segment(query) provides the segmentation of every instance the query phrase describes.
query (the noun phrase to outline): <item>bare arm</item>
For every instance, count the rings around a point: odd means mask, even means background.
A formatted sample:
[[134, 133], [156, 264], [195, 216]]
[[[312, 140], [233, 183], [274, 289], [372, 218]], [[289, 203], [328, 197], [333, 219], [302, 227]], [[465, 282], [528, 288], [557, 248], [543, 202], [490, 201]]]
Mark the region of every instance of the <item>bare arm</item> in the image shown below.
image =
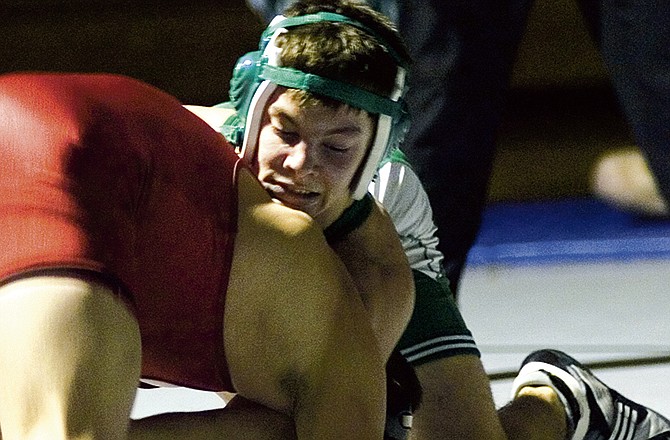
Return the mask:
[[479, 358], [473, 355], [461, 355], [438, 360], [419, 365], [415, 370], [424, 390], [422, 404], [415, 417], [412, 432], [412, 438], [417, 440], [437, 438], [458, 440], [471, 439], [480, 439], [503, 440], [507, 438], [499, 421], [490, 388], [490, 383]]
[[241, 176], [240, 193], [240, 219], [231, 279], [226, 300], [225, 331], [226, 355], [235, 385], [240, 395], [290, 416], [294, 420], [298, 439], [381, 439], [383, 435], [385, 404], [384, 359], [379, 352], [361, 297], [340, 261], [329, 249], [319, 230], [306, 215], [271, 202], [260, 186], [250, 183], [251, 177], [246, 172]]
[[359, 228], [331, 245], [344, 263], [362, 296], [366, 308], [370, 314], [373, 328], [383, 353], [388, 356], [397, 343], [406, 326], [414, 305], [414, 284], [408, 262], [394, 226], [386, 212], [379, 205], [375, 205], [369, 217]]

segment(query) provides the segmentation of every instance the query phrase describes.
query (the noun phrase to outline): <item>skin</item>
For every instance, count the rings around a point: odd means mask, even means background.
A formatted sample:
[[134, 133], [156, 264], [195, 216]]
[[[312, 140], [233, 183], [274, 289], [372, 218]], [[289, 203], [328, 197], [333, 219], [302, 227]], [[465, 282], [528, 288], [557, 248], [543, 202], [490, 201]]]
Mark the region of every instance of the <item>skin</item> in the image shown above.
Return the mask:
[[[72, 275], [42, 279], [32, 277], [0, 285], [0, 424], [3, 440], [47, 439], [51, 440], [197, 439], [224, 433], [227, 439], [282, 438], [305, 440], [351, 438], [377, 440], [383, 437], [385, 406], [385, 363], [410, 315], [413, 299], [411, 272], [397, 237], [385, 255], [372, 259], [364, 252], [352, 252], [350, 265], [365, 264], [368, 270], [350, 273], [338, 255], [329, 247], [318, 224], [307, 214], [273, 201], [251, 172], [242, 166], [237, 173], [237, 227], [225, 300], [223, 348], [237, 396], [228, 408], [210, 418], [207, 414], [175, 415], [163, 430], [150, 419], [128, 427], [130, 410], [140, 375], [141, 344], [136, 318], [110, 287]], [[131, 79], [116, 77], [109, 84], [122, 85], [162, 105], [155, 115], [146, 105], [133, 115], [141, 135], [144, 117], [167, 122], [179, 120], [179, 130], [192, 135], [205, 130], [213, 147], [224, 146], [200, 121], [171, 99], [158, 100], [144, 87], [133, 88]], [[83, 95], [91, 107], [73, 105], [82, 95], [73, 80], [71, 88], [45, 88], [49, 93], [56, 89], [68, 99], [48, 101], [71, 122], [72, 131], [118, 128], [113, 118], [99, 116], [91, 93]], [[116, 220], [98, 206], [108, 202], [102, 197], [90, 196], [97, 204], [80, 203], [81, 215], [90, 229], [118, 228]], [[115, 154], [114, 148], [98, 149], [82, 135], [81, 150]], [[64, 192], [89, 182], [86, 175], [73, 174]], [[110, 267], [119, 262], [121, 277], [127, 260], [113, 253], [105, 262]], [[23, 194], [25, 179], [20, 179], [7, 191], [11, 196]], [[220, 157], [211, 157], [215, 164], [197, 161], [204, 171], [216, 171]], [[161, 284], [148, 277], [140, 280], [150, 290]], [[379, 227], [393, 229], [390, 220], [376, 216]], [[178, 248], [174, 252], [184, 251], [183, 258], [202, 258], [199, 254]], [[45, 135], [46, 141], [31, 145], [37, 153], [51, 139]], [[192, 426], [205, 420], [207, 435]], [[95, 190], [104, 193], [108, 181], [101, 180]], [[15, 150], [3, 149], [3, 157], [15, 158]], [[155, 206], [166, 206], [170, 201], [156, 197]], [[21, 107], [37, 113], [32, 100]], [[2, 110], [13, 113], [11, 98]], [[388, 285], [395, 286], [394, 296], [388, 297]], [[235, 195], [211, 194], [229, 200]], [[162, 230], [156, 230], [157, 239], [165, 239]], [[213, 215], [203, 206], [203, 216]], [[3, 216], [12, 211], [3, 205]], [[34, 259], [34, 265], [50, 261]], [[364, 294], [356, 286], [367, 285]], [[15, 132], [16, 126], [1, 126]], [[368, 280], [356, 278], [373, 274]], [[394, 336], [385, 340], [386, 331]], [[24, 118], [27, 127], [33, 122]]]
[[[328, 251], [322, 236], [309, 217], [272, 202], [250, 174], [244, 173], [240, 181], [240, 210], [239, 229], [226, 303], [224, 343], [228, 352], [227, 358], [236, 389], [242, 397], [294, 418], [297, 437], [307, 439], [355, 437], [360, 435], [360, 423], [371, 422], [371, 429], [363, 433], [364, 438], [377, 438], [383, 430], [383, 369], [386, 353], [380, 352], [368, 320], [368, 313], [346, 270], [334, 253]], [[259, 270], [258, 263], [264, 258], [273, 261], [300, 261], [300, 270], [290, 267], [278, 271]], [[364, 373], [356, 373], [358, 359], [341, 353], [367, 353], [372, 356], [370, 363], [364, 362]], [[359, 409], [358, 423], [341, 422]], [[358, 386], [363, 388], [366, 395], [361, 395]], [[304, 243], [314, 247], [306, 251]], [[339, 381], [350, 382], [345, 385], [337, 385]], [[304, 335], [321, 335], [308, 338]]]
[[[253, 199], [269, 200], [268, 194], [245, 172], [240, 179], [240, 227], [236, 250], [226, 304], [226, 344], [229, 365], [239, 394], [226, 409], [205, 414], [198, 422], [174, 414], [131, 424], [131, 439], [166, 438], [164, 432], [156, 433], [167, 419], [173, 438], [216, 438], [216, 432], [226, 432], [227, 438], [241, 433], [241, 438], [292, 438], [291, 425], [281, 416], [294, 415], [297, 438], [381, 438], [384, 410], [379, 411], [380, 395], [384, 406], [384, 372], [380, 370], [405, 327], [413, 306], [413, 284], [407, 261], [390, 219], [378, 206], [360, 230], [339, 242], [335, 253], [324, 250], [325, 241], [316, 228], [306, 235], [304, 221], [315, 224], [310, 216], [279, 203], [245, 203]], [[276, 155], [258, 155], [269, 164], [286, 165], [286, 169], [260, 168], [268, 171], [264, 183], [276, 184], [279, 175], [291, 184], [311, 185], [310, 194], [294, 196], [292, 200], [308, 199], [308, 205], [317, 207], [321, 226], [337, 218], [352, 201], [348, 190], [341, 196], [329, 190], [331, 182], [347, 188], [360, 163], [372, 135], [372, 121], [364, 112], [343, 108], [324, 108], [315, 120], [335, 121], [336, 128], [323, 137], [319, 135], [294, 142], [295, 150], [278, 140], [286, 133], [270, 133], [270, 117], [264, 127], [265, 135], [272, 135], [282, 152]], [[321, 173], [321, 161], [312, 161], [312, 146], [325, 149], [321, 157], [330, 157], [332, 144], [342, 139], [342, 131], [359, 135], [354, 142], [347, 136], [345, 146], [339, 174]], [[332, 291], [308, 296], [314, 301], [306, 302], [305, 295], [296, 295], [295, 291], [322, 291], [323, 269], [334, 265], [356, 286], [348, 285], [333, 297]], [[258, 272], [257, 261], [275, 259], [303, 261], [305, 270], [287, 271], [285, 283], [274, 274], [250, 277], [250, 273]], [[301, 182], [291, 172], [301, 162], [313, 166]], [[273, 349], [265, 357], [257, 350], [257, 340], [266, 340]], [[252, 226], [260, 224], [282, 229], [285, 234], [265, 233]], [[305, 118], [299, 112], [290, 114], [298, 129], [304, 127]], [[255, 297], [249, 294], [250, 282], [254, 283], [262, 294]], [[333, 316], [330, 329], [320, 328], [326, 316]], [[244, 182], [248, 177], [252, 192], [246, 193]], [[343, 351], [349, 353], [344, 364], [338, 355]], [[242, 401], [243, 411], [225, 411], [237, 407]], [[314, 338], [319, 334], [331, 334], [329, 338]], [[361, 355], [373, 357], [361, 363]], [[287, 375], [287, 371], [299, 371], [299, 375]], [[241, 429], [247, 419], [248, 430]], [[301, 157], [297, 160], [287, 149]], [[342, 424], [343, 417], [353, 421]], [[277, 117], [287, 117], [278, 110]], [[286, 335], [297, 335], [295, 341]], [[257, 243], [257, 250], [248, 243]], [[278, 318], [276, 323], [267, 317]]]
[[[259, 135], [257, 158], [253, 166], [262, 185], [273, 199], [288, 207], [308, 213], [323, 229], [333, 223], [353, 202], [350, 189], [354, 178], [373, 139], [375, 126], [373, 119], [367, 112], [344, 105], [333, 107], [311, 102], [301, 106], [290, 89], [279, 88], [269, 100]], [[333, 248], [358, 283], [357, 287], [370, 314], [373, 327], [383, 351], [390, 353], [405, 327], [392, 327], [387, 324], [393, 321], [392, 314], [410, 311], [414, 305], [393, 296], [397, 286], [391, 282], [395, 277], [394, 272], [401, 263], [389, 255], [405, 260], [391, 220], [380, 206], [375, 206], [371, 215], [361, 226], [347, 236], [333, 244]], [[383, 296], [375, 294], [380, 285], [384, 292]]]
[[411, 439], [429, 439], [436, 438], [452, 440], [470, 439], [475, 440], [565, 440], [565, 414], [563, 406], [555, 392], [550, 387], [524, 387], [518, 397], [502, 408], [496, 411], [487, 375], [479, 358], [475, 356], [452, 356], [417, 366], [416, 373], [424, 389], [423, 403], [416, 415], [411, 433]]
[[[225, 430], [226, 438], [291, 439], [380, 439], [383, 434], [385, 398], [384, 366], [388, 353], [381, 352], [369, 321], [369, 315], [345, 267], [327, 245], [318, 227], [307, 215], [273, 202], [251, 174], [243, 170], [239, 178], [239, 230], [235, 246], [224, 320], [226, 357], [240, 400], [217, 413], [174, 415], [132, 423], [129, 439], [166, 439], [213, 438]], [[50, 279], [33, 288], [17, 282], [0, 288], [0, 335], [7, 343], [0, 345], [0, 420], [4, 440], [17, 439], [124, 440], [130, 409], [139, 376], [140, 353], [139, 332], [133, 316], [108, 288], [74, 278], [64, 278], [62, 285]], [[259, 261], [297, 262], [277, 266], [277, 270], [267, 270]], [[394, 319], [406, 323], [410, 315], [395, 315]], [[39, 374], [21, 374], [34, 368], [40, 364]]]
[[665, 217], [670, 215], [670, 210], [666, 201], [659, 188], [655, 177], [649, 167], [646, 159], [639, 149], [633, 147], [609, 152], [598, 159], [592, 171], [591, 182], [592, 192], [601, 199], [620, 209], [641, 215], [656, 217], [656, 216]]
[[[463, 355], [438, 360], [415, 367], [424, 391], [423, 404], [415, 418], [411, 435], [411, 439], [502, 440], [508, 439], [541, 440], [563, 440], [565, 436], [565, 416], [563, 407], [555, 393], [548, 387], [523, 388], [523, 399], [516, 399], [507, 406], [497, 411], [491, 394], [489, 382], [480, 359], [475, 356]], [[308, 176], [311, 182], [320, 182], [321, 186], [331, 185], [324, 200], [346, 200], [351, 203], [348, 178], [354, 166], [345, 167], [346, 172], [332, 173], [340, 164], [330, 164], [330, 156], [321, 152], [330, 131], [335, 131], [349, 119], [342, 106], [339, 111], [323, 106], [302, 108], [287, 95], [280, 94], [270, 101], [269, 110], [261, 130], [258, 155], [260, 179], [276, 200], [281, 202], [284, 195], [280, 190], [272, 191], [273, 176]], [[383, 254], [384, 234], [373, 235], [377, 229], [370, 220], [351, 234], [350, 240], [334, 244], [334, 249], [347, 265], [358, 248], [368, 248], [370, 256]], [[217, 108], [187, 107], [214, 126], [230, 116], [229, 110]], [[283, 203], [314, 215], [323, 211], [312, 210], [314, 206], [328, 206], [327, 203], [311, 205], [309, 196], [303, 204], [296, 203], [296, 197], [286, 197]], [[360, 279], [370, 279], [363, 275], [366, 264], [348, 264], [350, 273], [361, 273]], [[285, 123], [285, 115], [294, 115], [289, 124]], [[365, 118], [360, 116], [360, 125], [365, 126]], [[389, 285], [389, 292], [394, 292], [394, 287]], [[380, 247], [373, 251], [374, 242]], [[365, 291], [365, 283], [358, 288]], [[274, 108], [276, 117], [271, 116]]]
[[256, 169], [259, 180], [269, 194], [284, 205], [308, 213], [323, 229], [334, 222], [353, 201], [350, 194], [350, 185], [372, 140], [374, 124], [368, 113], [343, 105], [333, 108], [318, 104], [300, 107], [285, 88], [280, 88], [271, 99], [263, 120], [259, 138]]
[[[344, 105], [334, 109], [321, 105], [302, 107], [283, 90], [269, 105], [259, 137], [258, 176], [265, 189], [277, 200], [286, 205], [307, 213], [324, 227], [339, 217], [350, 202], [350, 183], [372, 138], [372, 120], [366, 113], [355, 111]], [[413, 433], [414, 439], [434, 438], [436, 433], [442, 433], [440, 438], [468, 439], [507, 439], [507, 434], [496, 413], [487, 377], [479, 359], [474, 356], [460, 356], [430, 363], [424, 367], [418, 367], [419, 380], [428, 390], [426, 408], [417, 416], [417, 426]], [[509, 431], [513, 438], [534, 439], [560, 439], [564, 438], [562, 407], [557, 399], [547, 400], [548, 395], [529, 395], [521, 402], [516, 402], [512, 410], [522, 403], [542, 418], [528, 419], [524, 422], [515, 422], [518, 418], [512, 416]], [[357, 236], [348, 250], [346, 245], [336, 244], [334, 250], [342, 256], [345, 251], [350, 254], [367, 238], [370, 243], [383, 243], [383, 238], [374, 234], [375, 227], [352, 232]], [[366, 265], [357, 265], [349, 270], [362, 270]], [[483, 421], [473, 426], [472, 419]], [[555, 407], [546, 402], [559, 403]], [[538, 420], [551, 423], [534, 423]]]
[[[285, 88], [280, 87], [269, 100], [259, 135], [259, 145], [255, 163], [251, 164], [260, 182], [273, 199], [287, 206], [308, 213], [323, 229], [333, 223], [353, 201], [350, 189], [352, 180], [361, 163], [374, 134], [374, 121], [368, 113], [345, 105], [331, 107], [318, 104], [299, 105]], [[218, 126], [234, 112], [230, 109], [195, 106], [184, 106], [213, 127]]]
[[47, 439], [124, 439], [140, 368], [140, 345], [139, 330], [131, 313], [106, 286], [72, 278], [33, 277], [0, 287], [0, 336], [4, 342], [0, 346], [0, 423], [3, 440], [20, 439], [28, 440]]

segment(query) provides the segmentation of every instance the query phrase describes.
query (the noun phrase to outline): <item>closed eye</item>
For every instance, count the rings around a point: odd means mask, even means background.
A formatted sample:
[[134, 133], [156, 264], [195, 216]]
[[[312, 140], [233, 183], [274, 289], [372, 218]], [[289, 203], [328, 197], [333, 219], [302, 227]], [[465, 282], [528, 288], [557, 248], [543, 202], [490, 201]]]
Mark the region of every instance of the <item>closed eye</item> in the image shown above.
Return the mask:
[[299, 135], [295, 132], [279, 129], [281, 128], [272, 125], [273, 133], [278, 137], [285, 143], [289, 145], [293, 145], [299, 142]]
[[329, 150], [342, 153], [346, 152], [351, 148], [347, 145], [334, 143], [324, 143], [323, 146]]

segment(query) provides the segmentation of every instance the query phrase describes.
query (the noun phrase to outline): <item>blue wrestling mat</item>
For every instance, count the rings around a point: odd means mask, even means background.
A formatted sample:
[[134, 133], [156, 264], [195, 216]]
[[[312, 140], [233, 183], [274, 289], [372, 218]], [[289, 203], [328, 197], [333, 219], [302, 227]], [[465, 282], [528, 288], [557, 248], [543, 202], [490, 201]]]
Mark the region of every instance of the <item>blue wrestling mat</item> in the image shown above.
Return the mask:
[[642, 218], [621, 212], [592, 198], [582, 198], [553, 201], [512, 203], [507, 202], [490, 205], [485, 212], [479, 236], [469, 255], [468, 266], [515, 265], [526, 265], [548, 263], [602, 261], [620, 261], [670, 258], [670, 220]]

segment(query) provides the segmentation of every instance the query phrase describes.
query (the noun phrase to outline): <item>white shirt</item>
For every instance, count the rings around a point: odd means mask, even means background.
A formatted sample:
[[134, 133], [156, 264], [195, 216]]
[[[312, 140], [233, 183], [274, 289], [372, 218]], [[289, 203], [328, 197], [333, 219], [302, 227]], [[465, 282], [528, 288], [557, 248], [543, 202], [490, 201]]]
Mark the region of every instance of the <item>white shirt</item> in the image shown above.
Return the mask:
[[412, 269], [419, 270], [434, 279], [443, 274], [442, 264], [443, 254], [437, 249], [438, 239], [435, 234], [437, 229], [433, 221], [433, 213], [426, 193], [417, 175], [404, 161], [393, 158], [379, 169], [378, 175], [369, 186], [369, 192], [382, 204], [389, 214], [395, 226]]

